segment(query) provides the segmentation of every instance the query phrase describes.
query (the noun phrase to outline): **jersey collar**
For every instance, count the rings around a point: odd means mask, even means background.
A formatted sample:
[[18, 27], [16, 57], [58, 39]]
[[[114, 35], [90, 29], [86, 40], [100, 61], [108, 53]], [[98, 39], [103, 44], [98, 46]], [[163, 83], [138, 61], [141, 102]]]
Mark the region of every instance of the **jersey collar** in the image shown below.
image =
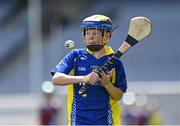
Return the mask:
[[[114, 53], [113, 49], [109, 46], [104, 46], [106, 53], [105, 55], [110, 55]], [[93, 52], [88, 49], [85, 50], [90, 54], [93, 54], [91, 53]]]

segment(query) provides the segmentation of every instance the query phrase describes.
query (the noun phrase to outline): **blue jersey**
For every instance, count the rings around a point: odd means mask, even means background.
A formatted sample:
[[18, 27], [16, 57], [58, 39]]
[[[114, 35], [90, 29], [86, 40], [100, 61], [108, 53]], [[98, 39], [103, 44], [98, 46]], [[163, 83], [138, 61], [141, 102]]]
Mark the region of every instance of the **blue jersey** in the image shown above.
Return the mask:
[[[109, 95], [105, 89], [101, 84], [102, 83], [98, 82], [93, 85], [89, 85], [87, 92], [87, 97], [83, 97], [77, 93], [82, 86], [82, 84], [80, 84], [68, 85], [68, 101], [67, 105], [68, 111], [68, 124], [73, 125], [120, 125], [120, 107], [117, 101], [113, 100]], [[90, 51], [85, 49], [75, 49], [68, 53], [51, 72], [52, 76], [53, 75], [57, 72], [68, 74], [72, 71], [72, 72], [75, 76], [82, 75], [86, 75], [92, 72], [93, 69], [99, 67], [103, 66], [113, 54], [113, 52], [111, 48], [107, 46], [105, 46], [105, 47], [107, 54], [104, 56], [98, 59], [92, 55]], [[119, 88], [120, 89], [124, 92], [126, 92], [127, 86], [126, 78], [124, 69], [122, 63], [118, 58], [112, 67], [113, 68], [115, 68], [115, 72], [111, 80], [115, 87]]]

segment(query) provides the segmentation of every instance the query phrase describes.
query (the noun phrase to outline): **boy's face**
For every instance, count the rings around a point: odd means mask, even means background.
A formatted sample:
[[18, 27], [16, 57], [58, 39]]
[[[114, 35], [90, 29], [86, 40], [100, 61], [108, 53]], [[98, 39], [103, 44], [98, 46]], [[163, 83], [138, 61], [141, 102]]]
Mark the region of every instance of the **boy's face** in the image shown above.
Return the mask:
[[99, 45], [104, 45], [103, 41], [101, 40], [103, 40], [102, 31], [98, 29], [86, 29], [85, 33], [84, 42], [85, 40], [85, 45], [98, 45], [101, 44]]

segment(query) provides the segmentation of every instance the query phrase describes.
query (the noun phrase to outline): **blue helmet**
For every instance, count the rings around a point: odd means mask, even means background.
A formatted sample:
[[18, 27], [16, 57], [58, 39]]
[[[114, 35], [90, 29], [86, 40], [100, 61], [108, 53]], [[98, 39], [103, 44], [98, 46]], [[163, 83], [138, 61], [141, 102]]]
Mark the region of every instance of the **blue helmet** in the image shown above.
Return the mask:
[[81, 25], [82, 30], [84, 30], [88, 28], [94, 28], [102, 30], [106, 32], [111, 32], [112, 28], [112, 26], [111, 19], [109, 17], [102, 15], [93, 15], [84, 19]]

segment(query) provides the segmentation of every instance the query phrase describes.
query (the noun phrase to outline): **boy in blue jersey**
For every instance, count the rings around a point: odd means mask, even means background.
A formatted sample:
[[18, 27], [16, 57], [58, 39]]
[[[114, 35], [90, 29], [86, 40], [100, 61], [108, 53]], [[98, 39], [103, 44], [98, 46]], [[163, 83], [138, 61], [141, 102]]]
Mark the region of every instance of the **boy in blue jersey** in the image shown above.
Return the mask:
[[[125, 93], [127, 88], [126, 75], [122, 63], [118, 58], [116, 61], [111, 67], [109, 71], [102, 72], [100, 77], [96, 72], [92, 70], [104, 65], [113, 54], [113, 50], [108, 46], [105, 45], [109, 40], [111, 36], [112, 26], [111, 20], [109, 17], [102, 15], [93, 15], [84, 19], [81, 26], [83, 34], [84, 39], [85, 49], [75, 49], [68, 53], [51, 72], [52, 76], [52, 82], [56, 85], [62, 86], [67, 84], [68, 88], [68, 101], [67, 105], [68, 111], [68, 124], [71, 125], [120, 125], [120, 107], [117, 101], [122, 98], [124, 91]], [[81, 88], [83, 83], [87, 84], [88, 88], [86, 91], [88, 97], [82, 97], [78, 92]], [[73, 75], [68, 75], [72, 71]]]

